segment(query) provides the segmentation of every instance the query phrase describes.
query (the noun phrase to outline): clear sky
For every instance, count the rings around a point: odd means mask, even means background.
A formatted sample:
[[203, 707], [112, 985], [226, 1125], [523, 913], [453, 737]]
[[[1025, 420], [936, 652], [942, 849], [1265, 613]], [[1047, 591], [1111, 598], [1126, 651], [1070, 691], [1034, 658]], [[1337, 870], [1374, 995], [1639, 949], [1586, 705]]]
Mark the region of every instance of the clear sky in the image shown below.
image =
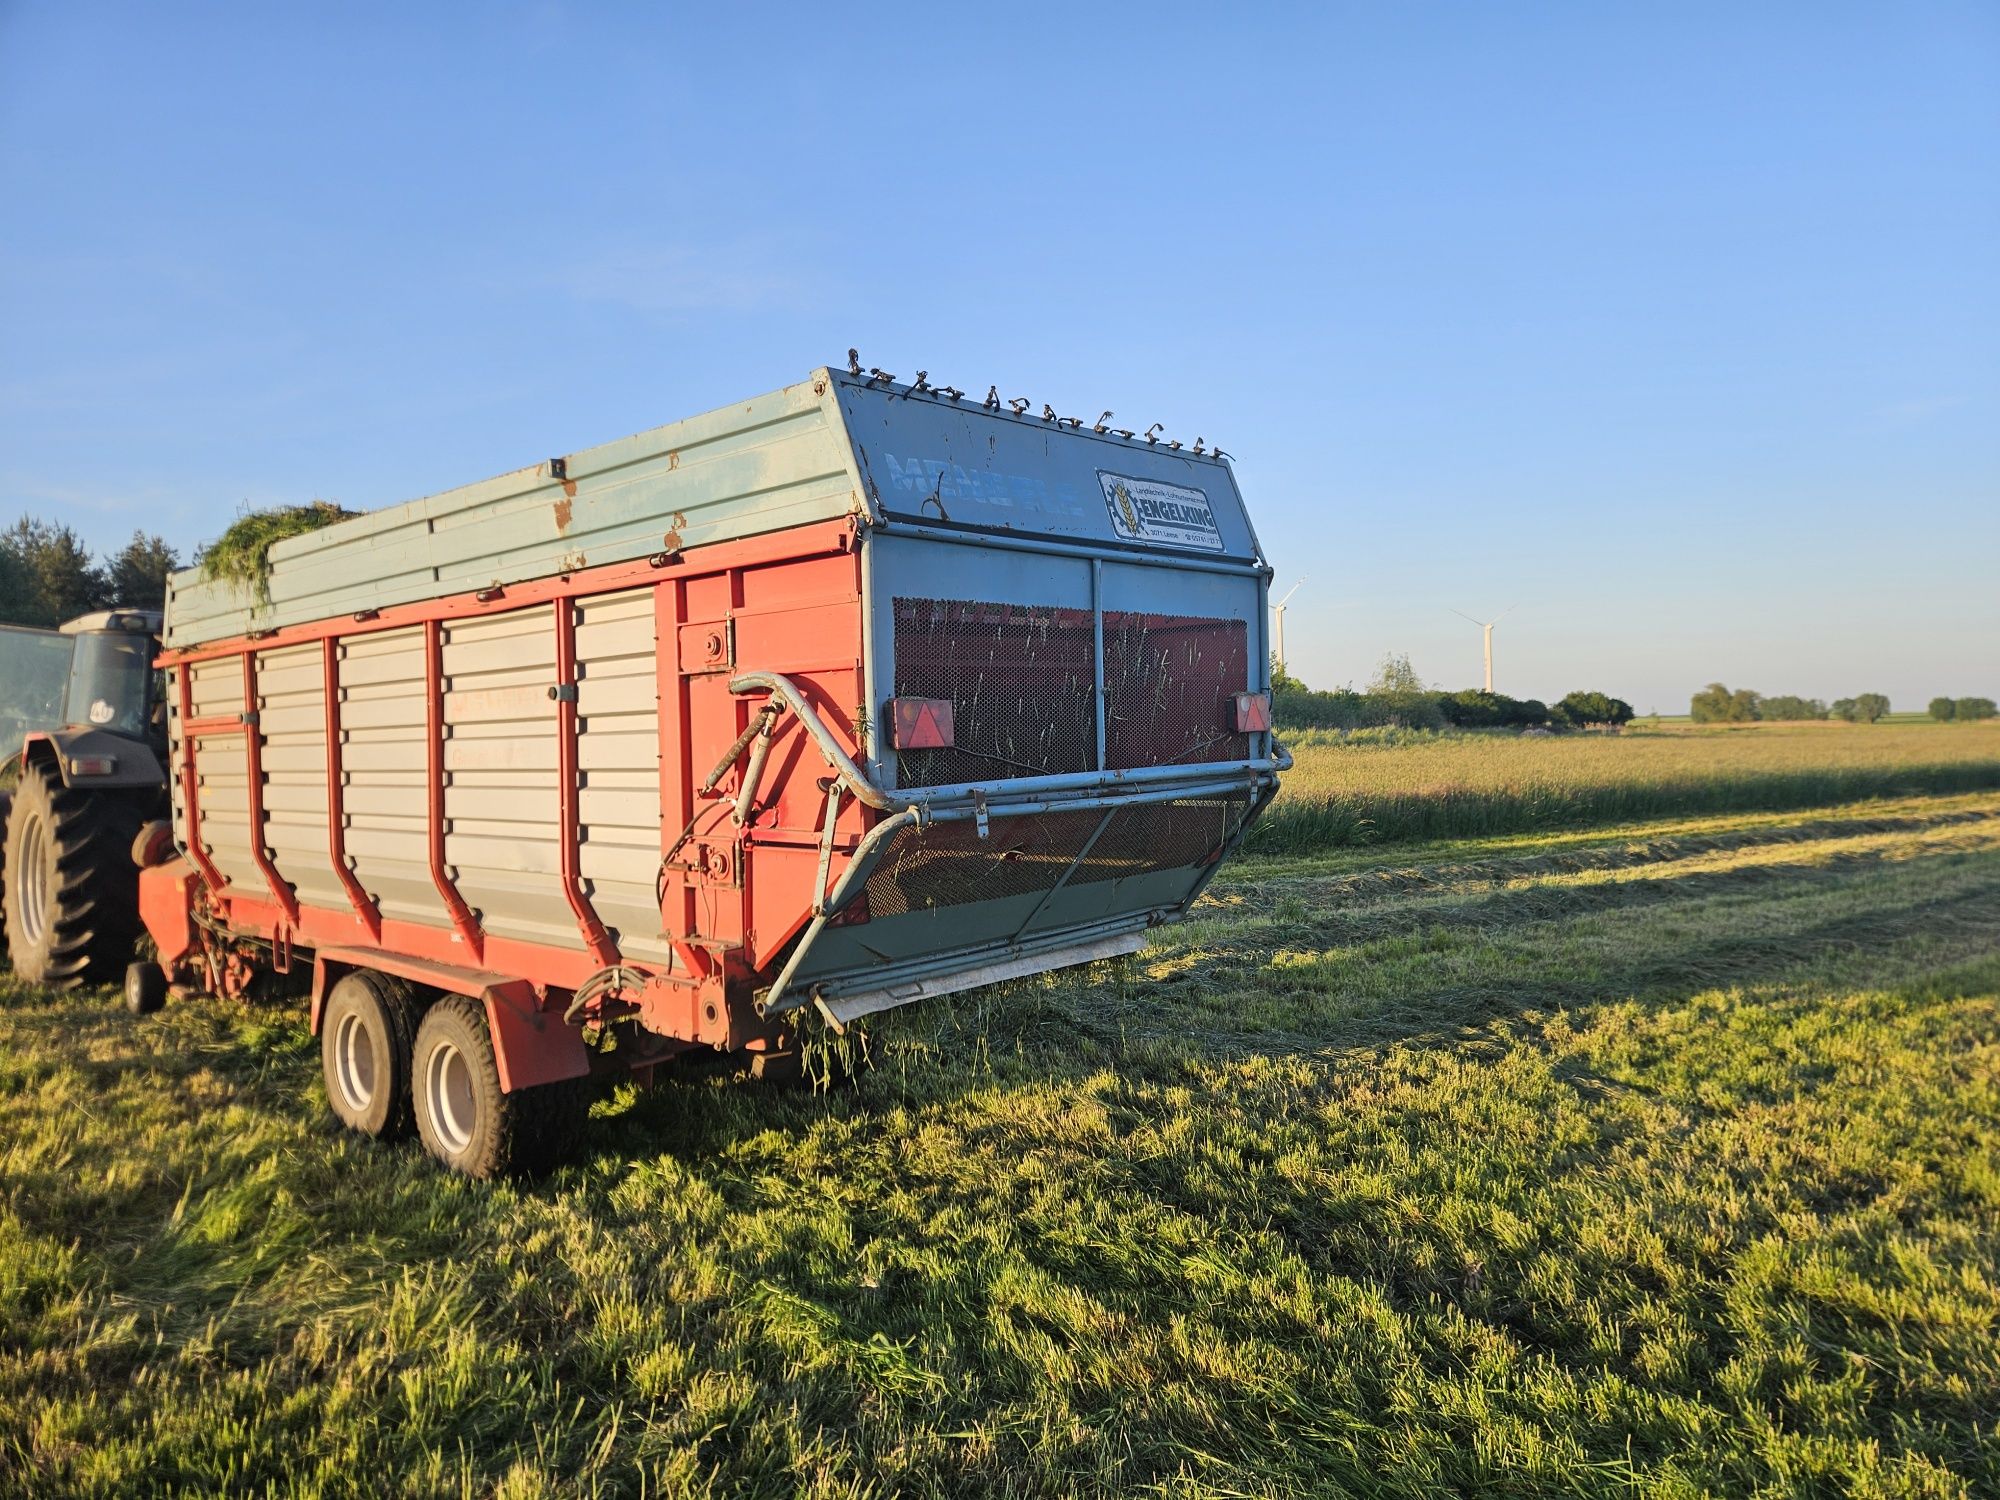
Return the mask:
[[325, 497], [368, 508], [466, 482], [788, 383], [858, 343], [867, 363], [1142, 426], [1228, 448], [1280, 581], [1307, 577], [1287, 621], [1293, 669], [1317, 686], [1364, 680], [1388, 650], [1447, 687], [1478, 683], [1479, 632], [1447, 611], [1499, 612], [1498, 687], [1542, 697], [1590, 686], [1673, 712], [1706, 680], [1816, 696], [2000, 692], [2000, 5], [1423, 4], [1292, 7], [501, 5], [121, 6], [0, 0], [0, 524], [23, 511], [66, 520], [100, 547], [144, 526], [191, 550], [242, 507]]

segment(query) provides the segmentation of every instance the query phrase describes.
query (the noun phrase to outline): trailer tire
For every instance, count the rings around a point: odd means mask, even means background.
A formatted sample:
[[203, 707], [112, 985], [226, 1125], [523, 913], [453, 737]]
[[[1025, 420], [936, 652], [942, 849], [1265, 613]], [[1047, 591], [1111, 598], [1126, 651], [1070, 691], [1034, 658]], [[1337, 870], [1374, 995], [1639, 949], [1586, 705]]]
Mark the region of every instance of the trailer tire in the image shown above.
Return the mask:
[[374, 1139], [394, 1138], [407, 1133], [411, 1123], [413, 1037], [418, 1029], [418, 1005], [409, 988], [400, 981], [372, 970], [358, 969], [343, 976], [331, 987], [321, 1019], [323, 1076], [331, 1110], [343, 1126]]
[[152, 1014], [162, 1008], [167, 995], [168, 983], [164, 971], [159, 964], [148, 961], [138, 961], [127, 966], [124, 985], [124, 996], [127, 1009], [134, 1015]]
[[586, 1076], [521, 1090], [509, 1096], [520, 1115], [519, 1136], [515, 1158], [516, 1170], [539, 1173], [550, 1170], [580, 1155], [592, 1101], [597, 1095], [597, 1079]]
[[4, 900], [8, 949], [15, 973], [24, 981], [62, 990], [117, 981], [130, 959], [139, 928], [137, 873], [129, 858], [130, 845], [143, 820], [143, 807], [119, 790], [87, 791], [64, 787], [56, 771], [44, 763], [23, 766], [6, 824]]
[[482, 1004], [465, 996], [447, 996], [431, 1007], [417, 1030], [412, 1071], [417, 1129], [427, 1150], [449, 1168], [480, 1179], [545, 1170], [572, 1152], [588, 1113], [590, 1081], [587, 1077], [506, 1092], [502, 1091], [492, 1040]]

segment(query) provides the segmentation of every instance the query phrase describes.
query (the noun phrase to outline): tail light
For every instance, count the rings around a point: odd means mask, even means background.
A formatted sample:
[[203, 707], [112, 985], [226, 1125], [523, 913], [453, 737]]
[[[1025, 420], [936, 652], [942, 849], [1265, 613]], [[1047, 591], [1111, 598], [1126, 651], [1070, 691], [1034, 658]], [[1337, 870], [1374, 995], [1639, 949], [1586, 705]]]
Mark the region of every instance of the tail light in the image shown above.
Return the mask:
[[1272, 727], [1271, 700], [1269, 693], [1255, 692], [1243, 692], [1235, 695], [1234, 703], [1235, 707], [1234, 727], [1238, 733], [1268, 732]]
[[947, 749], [954, 746], [954, 705], [950, 699], [896, 697], [890, 702], [893, 730], [893, 745], [900, 750]]

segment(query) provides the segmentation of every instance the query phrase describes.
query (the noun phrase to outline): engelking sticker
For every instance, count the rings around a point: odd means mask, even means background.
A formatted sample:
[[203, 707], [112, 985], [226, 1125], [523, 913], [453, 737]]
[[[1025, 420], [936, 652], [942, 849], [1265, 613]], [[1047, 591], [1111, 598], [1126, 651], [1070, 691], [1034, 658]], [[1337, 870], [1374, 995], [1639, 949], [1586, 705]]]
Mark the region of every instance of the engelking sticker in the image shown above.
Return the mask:
[[1124, 540], [1189, 549], [1221, 551], [1224, 545], [1213, 511], [1205, 492], [1191, 487], [1098, 471], [1114, 532]]

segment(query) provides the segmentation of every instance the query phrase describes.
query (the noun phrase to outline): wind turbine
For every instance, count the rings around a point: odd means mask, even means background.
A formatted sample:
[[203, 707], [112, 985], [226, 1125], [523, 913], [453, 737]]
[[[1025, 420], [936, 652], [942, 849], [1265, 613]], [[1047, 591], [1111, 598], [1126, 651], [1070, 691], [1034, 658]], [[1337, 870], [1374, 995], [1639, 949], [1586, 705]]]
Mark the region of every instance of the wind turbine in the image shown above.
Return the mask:
[[1479, 621], [1461, 611], [1454, 609], [1450, 611], [1482, 628], [1484, 649], [1484, 690], [1489, 694], [1493, 692], [1493, 633], [1495, 625], [1517, 606], [1512, 604], [1500, 614], [1487, 622]]
[[1284, 620], [1286, 607], [1289, 600], [1305, 582], [1305, 578], [1301, 577], [1284, 595], [1271, 606], [1275, 617], [1275, 654], [1279, 671], [1286, 669], [1286, 656], [1284, 640]]

